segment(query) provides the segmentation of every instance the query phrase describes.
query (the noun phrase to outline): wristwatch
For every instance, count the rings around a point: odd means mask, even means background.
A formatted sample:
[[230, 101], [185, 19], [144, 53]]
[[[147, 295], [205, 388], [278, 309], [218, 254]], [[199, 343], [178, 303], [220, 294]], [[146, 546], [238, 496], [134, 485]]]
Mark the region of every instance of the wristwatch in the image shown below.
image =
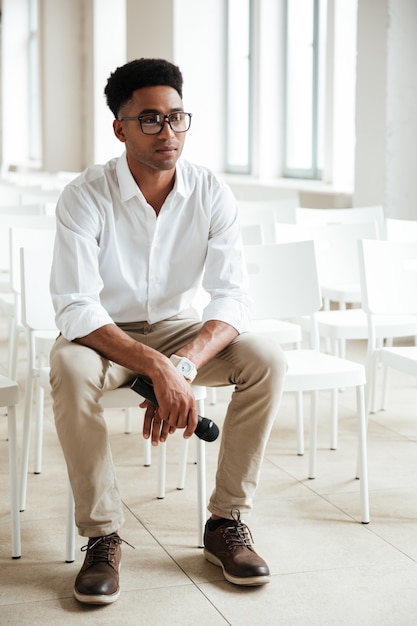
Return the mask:
[[171, 361], [175, 366], [183, 375], [186, 378], [192, 382], [195, 378], [197, 374], [197, 370], [193, 362], [189, 360], [189, 359], [185, 357], [181, 357], [174, 354], [170, 356]]

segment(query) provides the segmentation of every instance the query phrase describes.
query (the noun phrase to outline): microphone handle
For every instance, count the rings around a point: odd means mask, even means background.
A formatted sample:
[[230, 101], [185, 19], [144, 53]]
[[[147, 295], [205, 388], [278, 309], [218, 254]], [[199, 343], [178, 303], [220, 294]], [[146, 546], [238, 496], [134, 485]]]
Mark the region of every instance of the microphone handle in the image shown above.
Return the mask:
[[[212, 420], [198, 415], [198, 423], [196, 428], [194, 434], [201, 439], [208, 442], [214, 441], [219, 436], [219, 428]], [[131, 385], [131, 389], [151, 402], [156, 406], [158, 406], [157, 400], [154, 391], [153, 386], [150, 380], [142, 376], [138, 376]]]

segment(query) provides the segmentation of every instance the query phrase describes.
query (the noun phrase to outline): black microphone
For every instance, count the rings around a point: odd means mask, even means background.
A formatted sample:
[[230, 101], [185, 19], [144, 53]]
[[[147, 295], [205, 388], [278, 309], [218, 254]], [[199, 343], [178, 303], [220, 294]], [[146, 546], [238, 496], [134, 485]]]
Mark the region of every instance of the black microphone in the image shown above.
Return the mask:
[[[207, 442], [211, 442], [216, 440], [219, 434], [219, 427], [211, 420], [204, 417], [198, 416], [198, 423], [194, 433], [199, 438]], [[143, 397], [151, 402], [156, 406], [158, 406], [152, 383], [147, 379], [141, 376], [138, 376], [131, 385], [131, 389], [133, 390]]]

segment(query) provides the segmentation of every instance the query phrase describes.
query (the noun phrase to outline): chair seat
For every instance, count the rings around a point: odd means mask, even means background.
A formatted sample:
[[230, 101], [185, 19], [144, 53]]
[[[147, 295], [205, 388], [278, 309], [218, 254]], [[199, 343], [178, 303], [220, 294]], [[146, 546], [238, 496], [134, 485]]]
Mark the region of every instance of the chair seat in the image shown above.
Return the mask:
[[[368, 339], [369, 334], [367, 316], [363, 309], [356, 308], [344, 310], [318, 311], [316, 315], [320, 336], [323, 336], [334, 339]], [[411, 315], [391, 316], [393, 315], [379, 315], [375, 317], [375, 328], [378, 338], [414, 336], [417, 332], [417, 316]], [[304, 330], [308, 331], [311, 323], [307, 317], [301, 317], [296, 320]]]
[[251, 331], [255, 333], [267, 334], [273, 336], [279, 343], [300, 343], [302, 339], [302, 328], [297, 324], [283, 320], [271, 319], [266, 319], [264, 320], [258, 319], [256, 320], [252, 320]]
[[297, 391], [301, 389], [304, 391], [321, 390], [340, 388], [344, 387], [364, 385], [366, 381], [365, 370], [364, 365], [343, 359], [343, 360], [324, 353], [311, 350], [289, 350], [285, 352], [287, 359], [288, 369], [284, 381], [284, 391]]
[[413, 376], [417, 376], [417, 347], [413, 346], [406, 346], [404, 347], [384, 348], [379, 351], [379, 356], [384, 365], [387, 365], [404, 372]]
[[351, 283], [332, 285], [321, 283], [321, 290], [323, 298], [335, 302], [354, 303], [356, 304], [361, 302], [361, 292], [359, 283]]

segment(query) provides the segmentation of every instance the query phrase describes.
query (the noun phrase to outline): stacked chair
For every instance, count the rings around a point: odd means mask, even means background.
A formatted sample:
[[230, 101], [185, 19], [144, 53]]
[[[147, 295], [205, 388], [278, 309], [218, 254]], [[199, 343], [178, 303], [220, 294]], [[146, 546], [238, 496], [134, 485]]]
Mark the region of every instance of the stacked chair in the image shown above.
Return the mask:
[[393, 241], [389, 240], [375, 241], [364, 240], [360, 242], [359, 251], [362, 295], [363, 307], [367, 314], [368, 326], [367, 375], [368, 380], [367, 393], [370, 412], [375, 413], [378, 409], [376, 402], [376, 383], [379, 363], [383, 366], [382, 400], [379, 408], [386, 409], [388, 386], [388, 373], [390, 369], [396, 369], [415, 378], [417, 377], [417, 349], [416, 345], [387, 346], [378, 341], [377, 323], [381, 316], [390, 318], [394, 324], [406, 315], [417, 317], [417, 238], [412, 241]]

